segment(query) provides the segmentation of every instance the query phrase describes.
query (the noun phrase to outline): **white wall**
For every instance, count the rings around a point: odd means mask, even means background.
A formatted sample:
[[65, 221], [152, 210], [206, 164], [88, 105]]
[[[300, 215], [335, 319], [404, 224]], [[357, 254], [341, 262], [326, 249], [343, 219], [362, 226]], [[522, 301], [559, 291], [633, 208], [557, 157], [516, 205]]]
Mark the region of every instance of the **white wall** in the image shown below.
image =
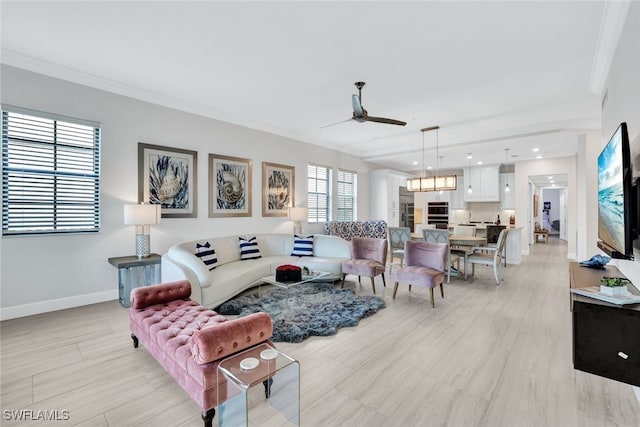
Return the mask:
[[[301, 142], [152, 104], [6, 66], [1, 67], [1, 103], [100, 122], [102, 127], [101, 233], [93, 235], [3, 237], [1, 241], [0, 318], [10, 318], [117, 298], [117, 270], [107, 262], [108, 257], [134, 255], [134, 226], [123, 226], [123, 204], [138, 202], [137, 143], [142, 142], [198, 151], [197, 192], [197, 219], [165, 219], [151, 229], [151, 252], [164, 253], [173, 244], [192, 239], [240, 233], [275, 232], [292, 232], [292, 223], [285, 218], [263, 218], [261, 212], [262, 161], [295, 165], [296, 203], [306, 204], [306, 166], [309, 161], [337, 168], [341, 167], [358, 172], [358, 217], [366, 220], [369, 214], [369, 180], [367, 171], [376, 167], [355, 157]], [[253, 159], [252, 218], [208, 218], [208, 153], [236, 156]], [[305, 225], [305, 232], [312, 227]]]
[[[529, 254], [529, 241], [533, 231], [533, 224], [529, 223], [530, 210], [529, 189], [529, 176], [560, 174], [567, 174], [568, 180], [567, 238], [568, 250], [568, 258], [576, 258], [576, 231], [577, 223], [576, 214], [577, 210], [576, 199], [576, 156], [567, 157], [518, 162], [515, 163], [516, 219], [516, 225], [526, 227], [521, 234], [521, 249], [524, 255]], [[540, 201], [539, 211], [542, 209], [542, 201]]]
[[[602, 111], [602, 136], [600, 148], [604, 147], [610, 137], [621, 122], [627, 122], [631, 147], [631, 155], [634, 169], [633, 174], [634, 178], [640, 176], [640, 77], [640, 25], [640, 2], [631, 2], [626, 22], [615, 52], [605, 85], [605, 89], [608, 93], [608, 99]], [[625, 275], [630, 278], [636, 286], [640, 288], [640, 250], [634, 249], [635, 261], [614, 261]]]

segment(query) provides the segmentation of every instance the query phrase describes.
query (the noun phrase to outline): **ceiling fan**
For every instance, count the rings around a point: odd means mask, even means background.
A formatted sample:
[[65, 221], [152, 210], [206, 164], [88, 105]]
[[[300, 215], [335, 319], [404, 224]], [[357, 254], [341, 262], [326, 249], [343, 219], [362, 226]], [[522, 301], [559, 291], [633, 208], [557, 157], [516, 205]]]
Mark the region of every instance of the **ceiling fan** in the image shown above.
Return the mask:
[[352, 97], [353, 114], [352, 118], [336, 123], [326, 126], [322, 128], [331, 126], [351, 120], [361, 123], [369, 121], [370, 122], [374, 122], [386, 124], [405, 126], [406, 122], [398, 120], [379, 117], [369, 116], [367, 110], [362, 105], [362, 89], [366, 83], [364, 82], [356, 82], [355, 85], [358, 89], [358, 94], [353, 94]]

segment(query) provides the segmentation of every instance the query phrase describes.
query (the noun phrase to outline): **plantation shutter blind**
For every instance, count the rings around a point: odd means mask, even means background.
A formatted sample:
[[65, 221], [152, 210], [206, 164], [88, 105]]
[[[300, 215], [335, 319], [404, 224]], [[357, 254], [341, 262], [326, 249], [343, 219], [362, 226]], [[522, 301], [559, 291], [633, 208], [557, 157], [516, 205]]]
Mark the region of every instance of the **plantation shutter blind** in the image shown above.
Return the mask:
[[356, 218], [356, 184], [357, 176], [354, 172], [342, 170], [338, 170], [338, 206], [337, 213], [338, 217], [337, 220], [342, 221], [354, 221]]
[[96, 123], [13, 107], [3, 106], [2, 113], [3, 235], [81, 232], [98, 232], [100, 227], [100, 125]]
[[331, 170], [327, 167], [312, 165], [308, 165], [308, 192], [307, 196], [308, 200], [308, 222], [325, 222], [330, 220], [330, 194]]

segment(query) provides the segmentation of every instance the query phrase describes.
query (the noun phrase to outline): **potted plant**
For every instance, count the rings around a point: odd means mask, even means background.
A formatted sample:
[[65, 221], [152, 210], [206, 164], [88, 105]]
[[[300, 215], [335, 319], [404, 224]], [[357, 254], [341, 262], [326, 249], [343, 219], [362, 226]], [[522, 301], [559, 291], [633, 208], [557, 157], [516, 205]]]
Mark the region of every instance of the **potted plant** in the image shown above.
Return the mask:
[[600, 293], [610, 296], [615, 296], [626, 295], [628, 292], [627, 284], [630, 282], [626, 278], [614, 277], [603, 277], [601, 280]]

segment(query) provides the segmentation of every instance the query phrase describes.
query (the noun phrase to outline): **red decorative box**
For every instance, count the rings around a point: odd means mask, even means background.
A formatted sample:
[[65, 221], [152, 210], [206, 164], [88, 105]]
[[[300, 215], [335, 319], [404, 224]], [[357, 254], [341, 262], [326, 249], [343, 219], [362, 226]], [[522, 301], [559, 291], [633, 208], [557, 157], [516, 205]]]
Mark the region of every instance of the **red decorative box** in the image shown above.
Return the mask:
[[281, 265], [276, 268], [276, 281], [281, 282], [294, 282], [302, 280], [302, 271], [300, 267], [293, 265]]

